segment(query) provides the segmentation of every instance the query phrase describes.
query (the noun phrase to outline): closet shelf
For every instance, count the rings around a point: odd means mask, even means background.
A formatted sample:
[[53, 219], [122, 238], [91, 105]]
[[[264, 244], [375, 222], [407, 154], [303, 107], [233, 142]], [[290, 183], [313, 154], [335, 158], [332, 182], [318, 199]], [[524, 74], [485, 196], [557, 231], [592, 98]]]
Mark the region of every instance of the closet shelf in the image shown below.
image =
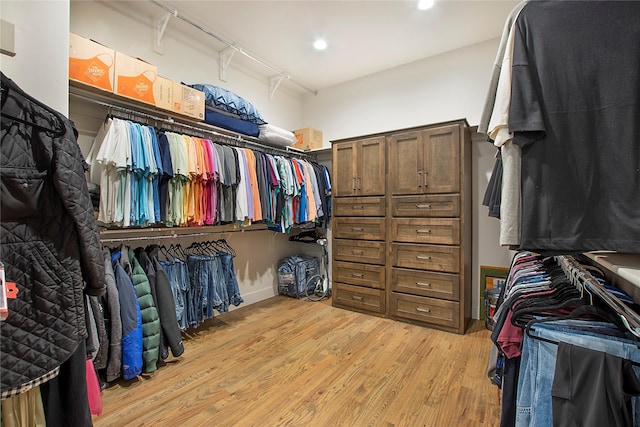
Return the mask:
[[137, 240], [143, 240], [147, 241], [185, 238], [189, 238], [219, 234], [227, 234], [239, 232], [264, 231], [269, 229], [266, 224], [258, 223], [242, 227], [236, 224], [215, 225], [192, 227], [157, 227], [137, 228], [105, 229], [100, 232], [100, 238], [103, 243], [123, 242]]
[[584, 254], [596, 265], [604, 269], [608, 280], [628, 293], [637, 301], [640, 301], [640, 254], [626, 254], [609, 251], [597, 251]]
[[269, 154], [306, 159], [313, 161], [317, 160], [316, 154], [291, 147], [278, 147], [265, 144], [257, 138], [242, 134], [195, 120], [133, 100], [86, 86], [70, 80], [69, 85], [69, 96], [89, 103], [102, 106], [108, 109], [108, 113], [119, 118], [140, 122], [158, 128], [199, 137], [213, 137], [228, 145], [245, 148], [253, 148]]

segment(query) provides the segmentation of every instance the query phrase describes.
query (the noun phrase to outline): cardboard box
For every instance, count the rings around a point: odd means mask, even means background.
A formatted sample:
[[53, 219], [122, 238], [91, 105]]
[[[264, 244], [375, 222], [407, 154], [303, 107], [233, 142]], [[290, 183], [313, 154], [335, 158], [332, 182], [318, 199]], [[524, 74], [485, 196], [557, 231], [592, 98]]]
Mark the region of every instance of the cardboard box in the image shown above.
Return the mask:
[[172, 111], [199, 120], [204, 120], [204, 102], [205, 96], [203, 92], [181, 84], [182, 83], [174, 82], [173, 87], [173, 106]]
[[173, 89], [174, 83], [172, 80], [159, 76], [157, 76], [155, 81], [153, 85], [153, 93], [155, 101], [155, 106], [159, 108], [167, 110], [172, 111], [173, 101]]
[[115, 82], [114, 93], [129, 98], [150, 104], [155, 105], [153, 86], [157, 78], [157, 67], [137, 58], [131, 57], [120, 52], [116, 52], [115, 59]]
[[293, 132], [296, 138], [296, 142], [292, 146], [292, 147], [301, 149], [305, 150], [318, 149], [323, 147], [322, 135], [322, 131], [317, 130], [312, 128], [304, 128], [302, 129], [294, 130]]
[[112, 92], [114, 84], [114, 73], [115, 51], [94, 41], [70, 32], [69, 37], [69, 79], [107, 91]]

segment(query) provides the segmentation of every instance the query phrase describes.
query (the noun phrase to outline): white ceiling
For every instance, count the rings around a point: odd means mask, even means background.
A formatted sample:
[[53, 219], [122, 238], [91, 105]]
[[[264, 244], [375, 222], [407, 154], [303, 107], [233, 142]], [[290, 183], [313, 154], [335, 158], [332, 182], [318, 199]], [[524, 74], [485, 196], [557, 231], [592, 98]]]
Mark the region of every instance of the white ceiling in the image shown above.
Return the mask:
[[[192, 22], [291, 78], [281, 83], [301, 92], [314, 91], [500, 36], [507, 16], [520, 0], [436, 0], [434, 8], [425, 11], [417, 10], [417, 0], [374, 1], [364, 0], [348, 0], [247, 1], [241, 0], [222, 1], [153, 0], [177, 12], [179, 17], [170, 17], [166, 32], [173, 37], [184, 37], [203, 44], [214, 52], [220, 52], [228, 46], [194, 27]], [[108, 2], [110, 7], [121, 8], [152, 21], [168, 14], [166, 10], [149, 0]], [[277, 75], [273, 70], [236, 52], [232, 59], [234, 66], [243, 66], [267, 78]], [[328, 48], [323, 51], [315, 51], [311, 45], [317, 36], [327, 40]]]

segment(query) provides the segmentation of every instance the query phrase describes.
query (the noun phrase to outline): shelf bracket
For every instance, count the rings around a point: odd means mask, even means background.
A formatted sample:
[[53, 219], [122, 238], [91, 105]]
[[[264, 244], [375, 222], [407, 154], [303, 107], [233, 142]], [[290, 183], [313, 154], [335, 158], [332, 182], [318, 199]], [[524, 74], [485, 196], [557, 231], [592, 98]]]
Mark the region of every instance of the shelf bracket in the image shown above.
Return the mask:
[[226, 72], [233, 56], [238, 49], [233, 47], [230, 47], [220, 52], [219, 71], [219, 76], [220, 80], [226, 82]]
[[280, 84], [285, 78], [289, 79], [289, 75], [280, 74], [275, 76], [274, 76], [269, 79], [269, 89], [270, 87], [269, 95], [269, 99], [272, 100], [275, 92]]
[[177, 17], [177, 10], [173, 10], [172, 12], [169, 12], [163, 16], [156, 19], [155, 23], [154, 40], [154, 52], [160, 54], [164, 54], [163, 49], [162, 40], [167, 26], [169, 21], [172, 16]]

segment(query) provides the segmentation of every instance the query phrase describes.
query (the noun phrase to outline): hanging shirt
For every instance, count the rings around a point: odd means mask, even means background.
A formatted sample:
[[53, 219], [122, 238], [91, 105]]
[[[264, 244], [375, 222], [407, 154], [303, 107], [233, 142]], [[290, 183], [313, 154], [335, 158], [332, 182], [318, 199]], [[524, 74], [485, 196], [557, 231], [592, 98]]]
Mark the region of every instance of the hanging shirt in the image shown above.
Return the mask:
[[167, 214], [167, 205], [168, 201], [167, 197], [168, 193], [168, 183], [173, 177], [173, 167], [168, 138], [163, 132], [158, 135], [158, 146], [162, 163], [162, 174], [159, 179], [158, 187], [160, 210], [160, 215], [163, 222], [166, 222]]
[[247, 186], [248, 180], [246, 174], [246, 167], [245, 169], [246, 162], [244, 158], [244, 153], [242, 149], [233, 147], [238, 154], [239, 163], [240, 181], [238, 186], [236, 196], [235, 215], [236, 221], [242, 222], [249, 217], [249, 208], [247, 198]]

